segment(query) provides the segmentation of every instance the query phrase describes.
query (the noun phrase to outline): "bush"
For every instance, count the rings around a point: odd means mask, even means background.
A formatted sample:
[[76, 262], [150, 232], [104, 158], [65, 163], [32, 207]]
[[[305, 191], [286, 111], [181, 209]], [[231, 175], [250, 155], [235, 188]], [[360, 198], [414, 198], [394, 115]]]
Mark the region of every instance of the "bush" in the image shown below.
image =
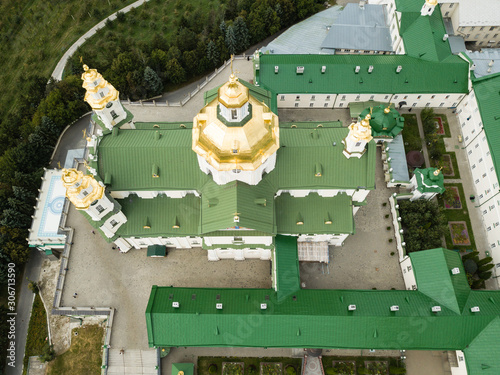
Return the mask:
[[387, 206], [387, 202], [385, 202], [381, 204], [383, 205], [381, 206], [386, 207]]
[[392, 229], [390, 228], [392, 227], [388, 226], [386, 228], [388, 231]]
[[38, 294], [39, 290], [37, 283], [33, 281], [30, 281], [28, 285], [29, 290], [33, 292], [34, 294]]
[[389, 218], [390, 215], [388, 214], [387, 214], [384, 216], [386, 219]]
[[478, 268], [478, 272], [482, 273], [483, 272], [487, 271], [493, 268], [495, 266], [491, 263], [487, 264], [485, 264], [481, 266]]
[[48, 342], [44, 347], [42, 355], [40, 357], [41, 362], [43, 363], [53, 361], [51, 360], [55, 359], [55, 352], [53, 348], [53, 345], [49, 345]]
[[493, 261], [492, 257], [486, 257], [482, 259], [477, 262], [478, 267], [479, 267], [486, 264], [491, 262]]
[[391, 252], [390, 255], [393, 256], [395, 255], [395, 252]]
[[391, 366], [389, 369], [389, 373], [392, 374], [406, 374], [406, 368], [396, 367]]
[[[393, 239], [391, 238], [387, 241], [390, 243], [394, 242], [393, 241]], [[392, 255], [392, 254], [391, 253], [391, 255]]]
[[296, 375], [296, 370], [294, 366], [288, 365], [290, 366], [287, 366], [285, 370], [286, 370], [286, 374], [289, 375]]
[[218, 368], [216, 364], [210, 364], [208, 369], [209, 373], [209, 374], [213, 375], [217, 373]]
[[248, 371], [249, 375], [253, 375], [257, 374], [257, 369], [255, 365], [251, 365], [248, 367]]
[[474, 251], [470, 253], [468, 253], [462, 256], [462, 260], [471, 259], [472, 259], [478, 256], [479, 254], [479, 252], [478, 251]]
[[479, 278], [482, 280], [487, 280], [491, 278], [492, 274], [492, 272], [490, 271], [486, 271], [488, 272], [483, 272], [479, 274]]
[[325, 371], [326, 373], [326, 375], [337, 375], [337, 373], [334, 369], [333, 367], [327, 367]]

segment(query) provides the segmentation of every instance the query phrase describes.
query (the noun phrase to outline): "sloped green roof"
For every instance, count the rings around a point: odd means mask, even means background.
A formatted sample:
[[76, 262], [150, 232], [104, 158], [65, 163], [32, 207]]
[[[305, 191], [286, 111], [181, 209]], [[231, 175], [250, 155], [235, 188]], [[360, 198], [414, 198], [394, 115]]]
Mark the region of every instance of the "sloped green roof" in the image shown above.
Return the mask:
[[193, 375], [194, 373], [194, 364], [192, 363], [173, 363], [172, 366], [172, 370], [171, 375], [178, 375], [179, 371], [183, 371], [184, 375]]
[[[131, 195], [125, 199], [117, 200], [121, 205], [123, 212], [127, 218], [127, 222], [118, 228], [117, 235], [124, 237], [158, 237], [195, 235], [199, 234], [200, 203], [201, 199], [192, 194], [188, 194], [182, 198], [168, 198], [164, 194], [152, 199], [144, 199], [140, 198], [136, 195]], [[176, 224], [180, 228], [173, 228]], [[151, 228], [144, 228], [148, 226]]]
[[[384, 93], [388, 94], [409, 93], [468, 93], [468, 64], [458, 56], [451, 55], [439, 63], [405, 55], [285, 55], [265, 54], [260, 56], [260, 68], [257, 72], [256, 80], [262, 86], [277, 94], [294, 93], [360, 93]], [[296, 74], [296, 66], [304, 66], [304, 74]], [[373, 72], [368, 74], [368, 68], [372, 64], [374, 68]], [[274, 73], [274, 66], [279, 66], [279, 74]], [[396, 70], [400, 64], [403, 70], [396, 74]], [[320, 73], [322, 66], [326, 66], [325, 74]], [[360, 66], [360, 72], [356, 74], [355, 70], [356, 66]]]
[[[275, 233], [273, 222], [274, 214], [274, 188], [265, 180], [257, 185], [251, 186], [245, 183], [238, 181], [234, 181], [221, 186], [212, 181], [208, 181], [201, 190], [202, 202], [201, 232], [204, 233], [225, 229], [237, 227], [246, 228], [268, 233]], [[239, 216], [239, 222], [234, 221], [235, 216]]]
[[498, 73], [473, 80], [473, 86], [478, 104], [484, 129], [497, 175], [500, 175], [500, 91], [500, 73]]
[[166, 246], [164, 245], [149, 245], [147, 249], [147, 257], [154, 257], [159, 256], [164, 257], [166, 254]]
[[[350, 131], [346, 128], [289, 129], [280, 128], [280, 149], [278, 149], [276, 167], [265, 178], [270, 180], [277, 189], [304, 189], [308, 188], [313, 189], [317, 188], [332, 189], [356, 189], [359, 185], [369, 189], [374, 189], [375, 180], [376, 144], [372, 142], [368, 144], [366, 153], [360, 159], [356, 158], [347, 159], [343, 153], [342, 141]], [[322, 177], [316, 177], [316, 165], [322, 169]], [[336, 146], [332, 146], [335, 141]]]
[[[111, 175], [111, 183], [108, 187], [112, 190], [185, 190], [196, 189], [211, 177], [202, 172], [199, 167], [196, 155], [191, 149], [192, 133], [190, 129], [167, 130], [158, 130], [161, 135], [159, 139], [155, 138], [156, 130], [120, 129], [117, 135], [110, 134], [102, 137], [98, 147], [98, 173], [103, 181], [107, 173]], [[152, 165], [158, 165], [159, 178], [152, 178]]]
[[423, 193], [434, 192], [442, 194], [445, 190], [444, 185], [444, 177], [441, 171], [437, 176], [433, 174], [438, 170], [435, 168], [431, 168], [421, 169], [417, 168], [413, 171], [417, 182], [417, 189]]
[[[439, 248], [431, 251], [417, 252], [413, 252], [409, 254], [414, 270], [414, 272], [419, 291], [435, 300], [458, 314], [461, 314], [467, 301], [470, 292], [470, 288], [466, 278], [464, 277], [465, 273], [461, 259], [447, 249]], [[452, 268], [459, 268], [461, 274], [455, 275], [451, 274]]]
[[287, 236], [277, 235], [275, 239], [275, 243], [277, 279], [276, 281], [277, 299], [279, 301], [288, 297], [300, 290], [300, 279], [299, 264], [297, 244], [297, 238], [293, 236]]
[[[443, 295], [437, 301], [420, 291], [338, 290], [299, 290], [279, 301], [277, 293], [269, 289], [212, 289], [163, 287], [153, 286], [146, 312], [149, 346], [297, 347], [310, 348], [402, 349], [411, 350], [463, 350], [475, 340], [500, 314], [500, 293], [496, 291], [471, 291], [462, 312], [458, 314], [443, 303]], [[454, 265], [459, 259], [459, 254], [441, 249], [422, 251], [422, 256], [449, 253], [445, 262]], [[437, 305], [443, 306], [440, 313], [432, 313], [431, 308]], [[417, 275], [424, 264], [418, 262], [413, 266]], [[474, 313], [469, 310], [473, 306], [480, 306], [480, 312]], [[215, 303], [223, 303], [223, 310], [216, 310]], [[394, 304], [400, 307], [396, 313], [389, 310]], [[347, 311], [350, 304], [356, 305], [356, 311]], [[260, 303], [267, 303], [267, 310], [260, 309]], [[180, 308], [171, 307], [174, 301], [180, 303]], [[477, 355], [472, 347], [470, 357]], [[440, 285], [442, 281], [434, 277], [435, 282]], [[465, 280], [465, 273], [458, 275]], [[491, 335], [491, 341], [499, 338]], [[429, 285], [423, 289], [432, 290]], [[283, 265], [289, 267], [290, 262]]]
[[367, 108], [360, 113], [360, 117], [363, 118], [371, 111], [370, 125], [372, 129], [372, 136], [377, 137], [389, 137], [393, 138], [397, 135], [400, 134], [404, 127], [404, 117], [401, 116], [398, 111], [391, 107], [389, 113], [384, 112], [388, 105], [379, 105], [375, 107]]
[[[283, 193], [276, 198], [276, 220], [278, 233], [283, 234], [329, 234], [354, 233], [354, 222], [351, 202], [351, 197], [344, 193], [331, 197], [322, 197], [315, 193], [311, 193], [305, 197], [293, 197], [287, 193]], [[329, 221], [333, 222], [330, 224], [325, 224]], [[304, 224], [296, 224], [300, 222]]]
[[469, 345], [464, 351], [467, 367], [468, 375], [474, 375], [478, 374], [487, 375], [498, 375], [500, 372], [500, 347], [497, 343], [500, 336], [500, 318], [497, 317], [483, 330], [479, 334]]

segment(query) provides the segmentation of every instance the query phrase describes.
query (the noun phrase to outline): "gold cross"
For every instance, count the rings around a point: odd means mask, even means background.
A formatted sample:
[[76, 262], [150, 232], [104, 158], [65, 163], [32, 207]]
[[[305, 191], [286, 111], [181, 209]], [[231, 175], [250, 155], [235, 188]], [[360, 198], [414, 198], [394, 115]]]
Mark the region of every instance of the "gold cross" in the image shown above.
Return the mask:
[[86, 138], [86, 129], [84, 129], [82, 130], [83, 134], [83, 138]]
[[61, 169], [61, 165], [59, 160], [57, 163], [59, 169]]

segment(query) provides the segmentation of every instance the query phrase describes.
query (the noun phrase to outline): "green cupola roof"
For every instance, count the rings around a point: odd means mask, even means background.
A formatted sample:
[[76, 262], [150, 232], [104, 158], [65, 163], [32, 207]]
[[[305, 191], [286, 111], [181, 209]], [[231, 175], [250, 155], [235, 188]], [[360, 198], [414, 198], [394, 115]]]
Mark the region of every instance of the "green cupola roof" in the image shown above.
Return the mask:
[[371, 116], [370, 125], [372, 129], [372, 137], [380, 137], [393, 138], [401, 132], [404, 126], [404, 118], [399, 113], [399, 112], [389, 106], [388, 106], [380, 105], [372, 108], [367, 108], [361, 112], [360, 117], [363, 118], [371, 112]]

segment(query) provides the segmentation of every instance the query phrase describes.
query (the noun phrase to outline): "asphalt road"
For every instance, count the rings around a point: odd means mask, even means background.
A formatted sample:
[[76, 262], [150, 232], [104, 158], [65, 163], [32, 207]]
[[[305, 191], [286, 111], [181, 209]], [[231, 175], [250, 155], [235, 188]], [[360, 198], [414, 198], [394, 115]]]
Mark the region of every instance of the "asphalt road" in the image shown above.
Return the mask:
[[22, 282], [17, 301], [16, 312], [16, 330], [15, 334], [16, 340], [16, 344], [15, 367], [6, 366], [6, 375], [22, 375], [23, 361], [25, 349], [28, 326], [33, 302], [34, 298], [34, 294], [28, 289], [28, 285], [29, 281], [38, 281], [40, 273], [43, 258], [37, 249], [32, 249], [31, 252], [30, 259], [26, 265], [24, 273], [22, 278]]

